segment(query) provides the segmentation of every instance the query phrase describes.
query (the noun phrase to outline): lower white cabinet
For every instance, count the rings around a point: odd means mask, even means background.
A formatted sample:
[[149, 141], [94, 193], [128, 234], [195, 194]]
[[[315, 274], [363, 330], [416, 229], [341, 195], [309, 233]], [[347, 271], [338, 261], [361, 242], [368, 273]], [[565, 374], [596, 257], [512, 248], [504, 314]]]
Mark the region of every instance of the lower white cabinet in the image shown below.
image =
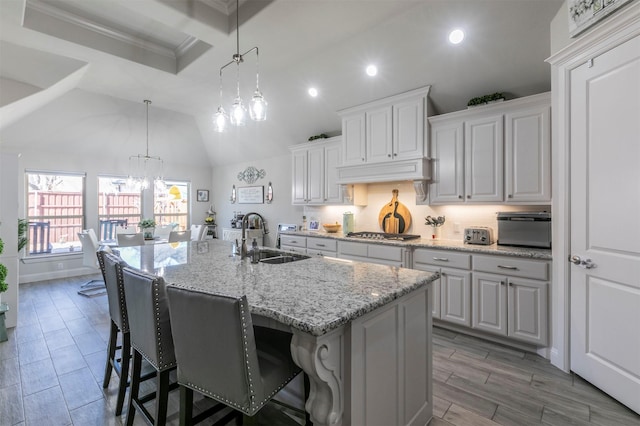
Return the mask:
[[312, 237], [306, 237], [306, 253], [310, 255], [326, 256], [331, 257], [336, 257], [337, 251], [337, 241], [333, 239], [326, 238]]
[[542, 346], [546, 346], [548, 341], [548, 290], [549, 264], [545, 261], [506, 258], [502, 256], [488, 256], [476, 255], [473, 261], [472, 300], [473, 328], [495, 333]]
[[433, 291], [433, 317], [439, 319], [466, 326], [471, 326], [471, 300], [470, 296], [471, 258], [469, 254], [452, 252], [443, 250], [436, 250], [416, 248], [413, 254], [413, 268], [429, 272], [437, 272], [441, 273], [441, 278], [432, 283]]
[[299, 253], [305, 254], [306, 250], [307, 238], [303, 236], [291, 235], [280, 235], [280, 249], [282, 250]]
[[405, 249], [401, 247], [378, 244], [370, 244], [358, 242], [338, 241], [338, 247], [337, 254], [339, 258], [379, 264], [402, 267], [406, 265], [405, 256]]

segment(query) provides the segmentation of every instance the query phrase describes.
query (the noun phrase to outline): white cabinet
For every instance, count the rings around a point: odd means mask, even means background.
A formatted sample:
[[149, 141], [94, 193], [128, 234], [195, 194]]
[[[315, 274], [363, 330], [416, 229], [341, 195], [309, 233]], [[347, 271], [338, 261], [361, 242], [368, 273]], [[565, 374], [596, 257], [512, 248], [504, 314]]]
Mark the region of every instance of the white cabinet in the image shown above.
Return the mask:
[[463, 253], [456, 253], [451, 251], [416, 248], [413, 253], [413, 269], [423, 270], [429, 272], [440, 272], [442, 278], [432, 283], [434, 296], [433, 317], [439, 319], [468, 327], [471, 326], [471, 255]]
[[550, 105], [542, 104], [516, 111], [510, 112], [505, 115], [505, 201], [509, 203], [530, 202], [551, 203], [551, 178]]
[[431, 128], [430, 147], [434, 171], [434, 178], [430, 186], [430, 204], [483, 203], [512, 203], [517, 204], [550, 203], [550, 129], [549, 125], [550, 95], [547, 93], [429, 118]]
[[366, 163], [380, 163], [392, 160], [401, 160], [421, 158], [425, 152], [425, 134], [428, 87], [425, 87], [344, 110], [338, 112], [342, 118], [343, 152], [343, 165], [356, 165]]
[[306, 253], [310, 255], [326, 256], [331, 257], [336, 257], [337, 251], [337, 242], [335, 239], [316, 237], [306, 237]]
[[337, 250], [338, 257], [341, 258], [359, 261], [373, 263], [402, 267], [408, 264], [405, 259], [406, 248], [397, 246], [391, 246], [380, 244], [370, 244], [358, 242], [342, 241], [338, 241]]
[[342, 145], [340, 136], [324, 141], [290, 147], [292, 154], [292, 204], [316, 205], [331, 204], [342, 204], [343, 200], [341, 188], [337, 181], [337, 167], [341, 162]]
[[488, 256], [474, 255], [473, 260], [472, 305], [473, 317], [472, 327], [478, 329], [506, 336], [538, 345], [546, 346], [548, 338], [548, 291], [549, 267], [548, 262], [542, 261], [508, 258], [501, 256]]
[[306, 254], [307, 239], [306, 237], [294, 235], [284, 235], [284, 234], [280, 236], [280, 249], [283, 250], [292, 252]]

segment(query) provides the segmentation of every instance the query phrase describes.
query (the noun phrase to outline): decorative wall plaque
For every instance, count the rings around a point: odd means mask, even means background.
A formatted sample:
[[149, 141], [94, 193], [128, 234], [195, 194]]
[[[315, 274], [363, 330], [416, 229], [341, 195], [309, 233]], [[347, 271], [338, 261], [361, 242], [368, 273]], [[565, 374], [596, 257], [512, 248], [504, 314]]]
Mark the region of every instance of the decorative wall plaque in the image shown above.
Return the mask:
[[258, 180], [265, 177], [266, 173], [264, 169], [259, 170], [252, 166], [248, 166], [244, 171], [239, 172], [237, 176], [238, 180], [247, 182], [248, 184], [252, 184]]

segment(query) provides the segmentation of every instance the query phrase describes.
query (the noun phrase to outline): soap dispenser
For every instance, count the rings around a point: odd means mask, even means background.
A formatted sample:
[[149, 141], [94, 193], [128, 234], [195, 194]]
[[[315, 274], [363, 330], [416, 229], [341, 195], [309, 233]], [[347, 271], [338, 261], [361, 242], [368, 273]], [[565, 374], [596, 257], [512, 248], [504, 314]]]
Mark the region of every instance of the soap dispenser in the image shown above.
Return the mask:
[[254, 239], [253, 237], [252, 246], [252, 258], [251, 263], [258, 263], [259, 261], [259, 253], [258, 244], [255, 237]]

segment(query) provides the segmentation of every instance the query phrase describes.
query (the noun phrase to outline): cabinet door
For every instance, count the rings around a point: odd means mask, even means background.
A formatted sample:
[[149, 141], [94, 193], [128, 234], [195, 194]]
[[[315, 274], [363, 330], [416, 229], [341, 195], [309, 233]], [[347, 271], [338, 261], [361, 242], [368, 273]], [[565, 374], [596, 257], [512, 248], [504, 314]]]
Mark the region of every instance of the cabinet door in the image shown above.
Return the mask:
[[475, 328], [507, 336], [507, 281], [506, 277], [497, 275], [478, 273], [474, 273], [472, 284], [472, 327]]
[[469, 327], [471, 326], [471, 308], [470, 304], [471, 300], [470, 294], [471, 278], [471, 273], [453, 269], [441, 268], [441, 319], [450, 322]]
[[548, 282], [543, 282], [517, 278], [509, 278], [508, 283], [508, 336], [543, 346], [547, 346], [548, 324]]
[[366, 159], [367, 163], [380, 162], [389, 161], [392, 157], [392, 106], [384, 107], [372, 110], [366, 112], [366, 149], [367, 154]]
[[424, 123], [425, 123], [423, 98], [421, 98], [393, 104], [393, 159], [408, 159], [424, 156]]
[[307, 202], [313, 204], [323, 204], [325, 200], [325, 195], [324, 190], [325, 186], [324, 171], [325, 173], [324, 154], [324, 146], [317, 146], [319, 147], [309, 148], [307, 156], [308, 167], [307, 184]]
[[343, 146], [343, 164], [348, 165], [361, 164], [366, 161], [365, 128], [365, 112], [343, 117], [342, 124]]
[[307, 159], [307, 150], [294, 151], [292, 157], [292, 204], [306, 204], [308, 199], [307, 190], [307, 180], [308, 176]]
[[433, 169], [434, 181], [430, 186], [430, 204], [447, 204], [460, 203], [464, 202], [464, 143], [463, 123], [461, 122], [443, 124], [439, 123], [431, 125], [431, 155], [433, 159]]
[[503, 175], [504, 171], [503, 156], [503, 115], [473, 119], [465, 123], [465, 196], [467, 202], [502, 202], [504, 198], [503, 191]]
[[535, 202], [550, 203], [551, 199], [550, 122], [550, 105], [506, 114], [505, 163], [505, 169], [506, 203]]
[[[430, 285], [432, 289], [432, 317], [439, 319], [441, 318], [441, 284], [440, 279], [433, 281]], [[440, 272], [440, 268], [432, 266], [421, 264], [414, 264], [413, 269], [419, 270], [432, 273]]]
[[341, 144], [336, 143], [325, 147], [325, 156], [324, 161], [325, 169], [324, 173], [325, 179], [325, 202], [328, 203], [341, 204], [343, 201], [341, 186], [337, 182], [338, 175], [337, 171], [337, 167], [341, 162]]

